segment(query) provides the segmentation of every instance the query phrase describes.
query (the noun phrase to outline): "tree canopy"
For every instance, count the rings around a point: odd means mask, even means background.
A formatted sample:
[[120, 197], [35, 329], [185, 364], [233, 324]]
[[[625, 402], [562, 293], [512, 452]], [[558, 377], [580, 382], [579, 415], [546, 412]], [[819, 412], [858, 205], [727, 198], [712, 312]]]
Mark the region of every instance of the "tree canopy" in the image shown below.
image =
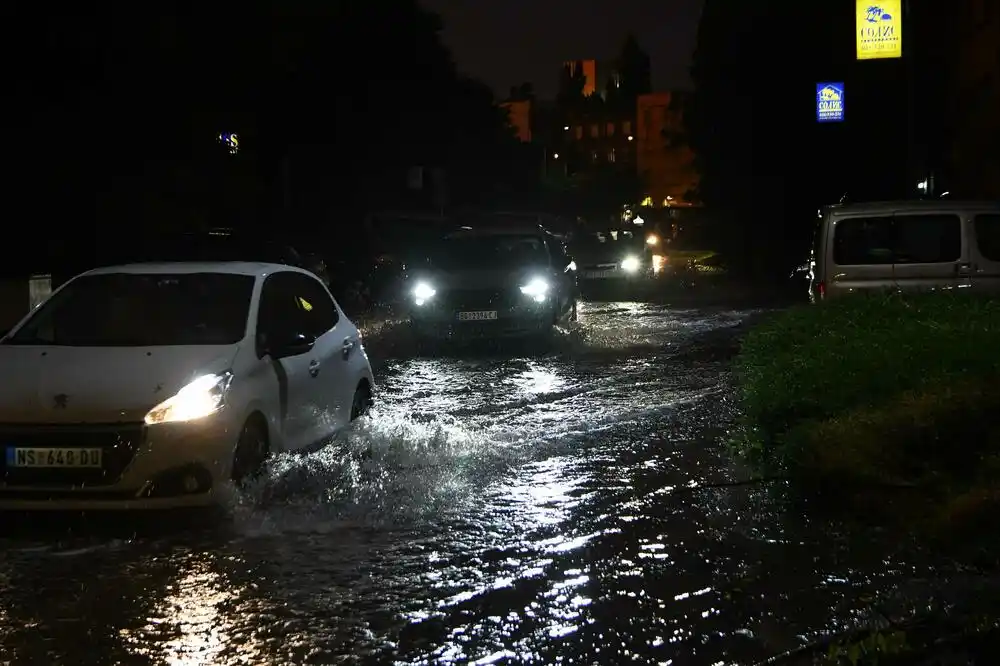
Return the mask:
[[[817, 206], [827, 202], [843, 184], [835, 164], [843, 160], [835, 145], [838, 128], [815, 128], [815, 82], [841, 73], [846, 51], [829, 47], [843, 22], [835, 12], [811, 2], [792, 11], [775, 2], [734, 3], [728, 0], [706, 0], [699, 26], [692, 70], [695, 89], [684, 113], [701, 178], [697, 194], [720, 224], [717, 235], [730, 261], [749, 273], [787, 276], [790, 266], [800, 263], [808, 248]], [[829, 142], [825, 150], [816, 141]], [[845, 19], [854, 18], [848, 10]]]
[[[357, 211], [406, 191], [406, 171], [412, 166], [444, 169], [449, 175], [448, 192], [454, 199], [474, 199], [511, 176], [506, 158], [515, 141], [488, 87], [460, 75], [440, 37], [441, 21], [413, 0], [345, 1], [275, 0], [260, 3], [211, 5], [187, 13], [168, 6], [101, 6], [86, 13], [46, 15], [41, 21], [40, 52], [14, 87], [27, 102], [20, 111], [28, 137], [13, 150], [25, 165], [24, 183], [39, 209], [56, 216], [68, 198], [80, 202], [73, 215], [81, 229], [116, 220], [122, 225], [200, 217], [268, 223], [280, 217], [286, 201], [304, 225], [330, 225], [336, 211]], [[216, 139], [224, 131], [239, 135], [239, 151], [234, 155]]]
[[[786, 3], [705, 0], [692, 70], [696, 91], [686, 114], [701, 175], [700, 196], [723, 225], [717, 236], [727, 243], [730, 257], [754, 273], [783, 273], [806, 257], [818, 207], [847, 197], [854, 200], [916, 197], [915, 183], [941, 161], [946, 142], [947, 88], [947, 54], [961, 49], [965, 40], [948, 37], [946, 4], [909, 2], [902, 18], [904, 58], [888, 60], [856, 60], [853, 3], [802, 3], [790, 12]], [[815, 91], [824, 82], [844, 83], [845, 122], [817, 123]]]

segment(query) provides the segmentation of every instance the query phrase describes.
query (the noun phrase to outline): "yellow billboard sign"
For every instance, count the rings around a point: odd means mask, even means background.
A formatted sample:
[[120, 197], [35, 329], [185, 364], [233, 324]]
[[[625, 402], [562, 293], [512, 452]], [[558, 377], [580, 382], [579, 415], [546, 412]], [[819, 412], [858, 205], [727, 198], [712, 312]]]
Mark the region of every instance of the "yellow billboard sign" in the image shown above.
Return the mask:
[[856, 51], [858, 60], [892, 58], [900, 58], [902, 54], [902, 13], [901, 0], [856, 0]]

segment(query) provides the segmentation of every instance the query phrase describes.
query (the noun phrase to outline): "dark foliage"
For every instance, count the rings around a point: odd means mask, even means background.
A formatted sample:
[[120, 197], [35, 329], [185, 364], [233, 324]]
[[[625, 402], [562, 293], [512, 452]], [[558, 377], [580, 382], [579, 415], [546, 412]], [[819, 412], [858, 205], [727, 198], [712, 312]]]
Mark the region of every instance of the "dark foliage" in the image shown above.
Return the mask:
[[[185, 13], [172, 7], [108, 5], [87, 13], [26, 16], [18, 44], [33, 44], [29, 67], [15, 72], [13, 90], [24, 103], [15, 110], [14, 125], [21, 128], [9, 157], [20, 165], [14, 189], [44, 237], [61, 240], [63, 245], [91, 244], [94, 229], [191, 224], [266, 226], [277, 223], [343, 234], [362, 209], [401, 200], [432, 206], [446, 193], [450, 202], [479, 200], [511, 180], [516, 142], [488, 87], [459, 75], [439, 36], [440, 20], [411, 0], [347, 1], [297, 0], [233, 5], [224, 2]], [[408, 191], [407, 172], [416, 164], [449, 174], [443, 186]], [[227, 130], [239, 134], [240, 150], [234, 156], [214, 137]]]
[[[900, 60], [862, 61], [855, 60], [854, 3], [798, 3], [790, 12], [788, 3], [706, 0], [699, 30], [692, 74], [696, 88], [687, 116], [701, 172], [700, 199], [720, 213], [720, 233], [733, 264], [752, 274], [781, 276], [805, 257], [817, 207], [838, 201], [845, 193], [854, 200], [914, 197], [916, 178], [933, 164], [940, 147], [939, 88], [944, 69], [929, 64], [942, 55], [941, 38], [926, 33], [934, 22], [931, 3], [919, 3], [921, 14], [905, 19], [904, 44], [908, 57]], [[816, 123], [815, 86], [821, 82], [845, 82], [846, 123]]]

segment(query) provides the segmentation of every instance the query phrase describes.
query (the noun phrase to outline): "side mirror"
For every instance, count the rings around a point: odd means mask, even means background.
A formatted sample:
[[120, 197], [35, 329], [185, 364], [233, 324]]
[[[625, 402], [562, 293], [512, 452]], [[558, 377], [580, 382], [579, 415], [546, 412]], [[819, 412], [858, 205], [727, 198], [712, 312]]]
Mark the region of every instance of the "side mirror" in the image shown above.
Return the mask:
[[297, 356], [309, 352], [314, 346], [317, 340], [316, 336], [310, 334], [300, 333], [289, 334], [286, 339], [276, 339], [269, 341], [265, 346], [265, 352], [275, 359], [279, 359]]

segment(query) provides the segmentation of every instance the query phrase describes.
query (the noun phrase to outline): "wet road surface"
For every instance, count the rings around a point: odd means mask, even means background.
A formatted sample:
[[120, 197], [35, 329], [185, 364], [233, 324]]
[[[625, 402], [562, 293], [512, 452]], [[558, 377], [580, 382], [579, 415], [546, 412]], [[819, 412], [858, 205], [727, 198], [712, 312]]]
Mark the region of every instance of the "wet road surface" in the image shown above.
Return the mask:
[[0, 531], [0, 664], [165, 664], [170, 666], [437, 663], [729, 664], [754, 662], [865, 620], [874, 604], [882, 615], [904, 611], [906, 590], [930, 579], [929, 568], [909, 545], [871, 535], [863, 548], [833, 528], [799, 519], [767, 485], [731, 485], [746, 474], [725, 460], [723, 438], [733, 411], [727, 367], [740, 331], [753, 310], [683, 310], [632, 302], [582, 305], [580, 322], [546, 350], [467, 351], [451, 356], [418, 356], [393, 329], [367, 339], [381, 387], [379, 408], [345, 439], [314, 454], [277, 459], [264, 483], [221, 518], [163, 517], [154, 523], [120, 519], [64, 529], [39, 522]]

